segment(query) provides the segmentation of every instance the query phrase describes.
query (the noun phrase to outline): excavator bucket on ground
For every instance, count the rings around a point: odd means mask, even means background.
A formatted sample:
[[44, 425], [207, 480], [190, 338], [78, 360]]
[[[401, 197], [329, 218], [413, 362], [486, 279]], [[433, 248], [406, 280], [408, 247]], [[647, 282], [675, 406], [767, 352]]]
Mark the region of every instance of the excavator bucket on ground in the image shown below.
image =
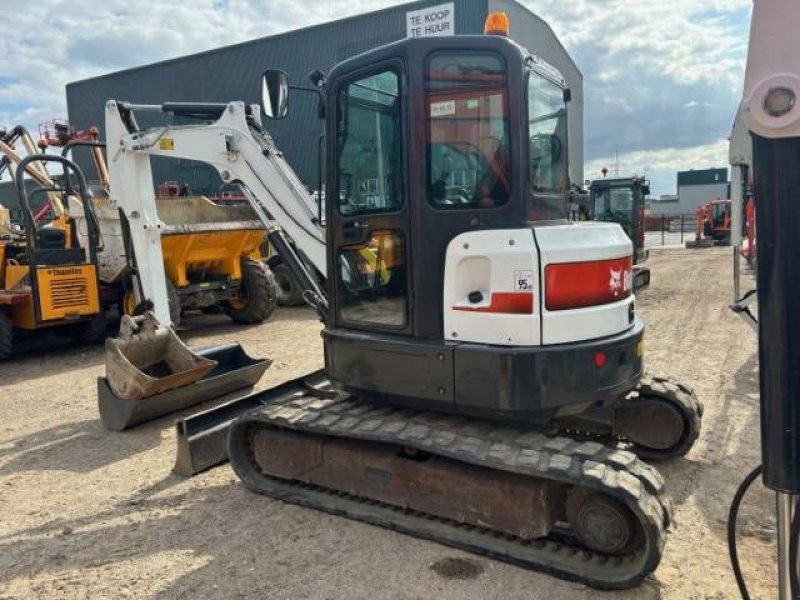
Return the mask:
[[106, 341], [106, 377], [98, 378], [98, 406], [104, 426], [111, 430], [120, 431], [152, 419], [255, 385], [272, 361], [250, 358], [239, 344], [210, 347], [194, 352], [179, 339], [172, 328], [160, 326], [154, 315], [149, 312], [142, 316], [122, 318], [119, 338]]

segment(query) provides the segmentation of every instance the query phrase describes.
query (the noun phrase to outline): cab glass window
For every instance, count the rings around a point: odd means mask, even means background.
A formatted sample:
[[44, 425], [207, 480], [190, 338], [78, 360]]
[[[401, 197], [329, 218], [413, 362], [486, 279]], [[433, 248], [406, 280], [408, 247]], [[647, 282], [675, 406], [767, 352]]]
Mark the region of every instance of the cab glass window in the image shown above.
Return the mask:
[[406, 325], [408, 300], [405, 261], [406, 250], [403, 235], [397, 231], [388, 230], [373, 232], [364, 242], [343, 247], [339, 253], [339, 274], [342, 293], [340, 297], [340, 314], [345, 320], [358, 324], [389, 328], [401, 328]]
[[534, 191], [556, 192], [565, 190], [567, 178], [567, 114], [563, 88], [532, 70], [529, 77], [528, 98], [528, 129], [530, 148], [530, 161], [531, 181]]
[[339, 94], [338, 145], [338, 175], [339, 193], [338, 204], [341, 214], [346, 215], [397, 211], [401, 204], [401, 132], [399, 90], [399, 79], [396, 72], [388, 70], [353, 82], [345, 86]]
[[491, 53], [435, 53], [428, 62], [426, 74], [426, 94], [427, 194], [429, 202], [437, 208], [489, 208], [505, 204], [511, 196], [511, 179], [509, 155], [510, 135], [506, 68], [501, 56]]

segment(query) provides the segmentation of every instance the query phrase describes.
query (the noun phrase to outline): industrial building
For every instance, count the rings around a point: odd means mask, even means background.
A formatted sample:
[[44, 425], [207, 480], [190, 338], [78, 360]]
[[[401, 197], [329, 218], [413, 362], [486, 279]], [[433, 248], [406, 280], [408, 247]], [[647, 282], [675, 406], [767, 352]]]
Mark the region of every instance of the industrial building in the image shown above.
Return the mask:
[[[260, 77], [265, 68], [279, 68], [288, 72], [293, 85], [308, 85], [307, 74], [315, 69], [327, 70], [338, 62], [374, 47], [411, 36], [483, 33], [484, 18], [489, 11], [504, 10], [510, 18], [510, 37], [559, 69], [571, 89], [569, 132], [572, 181], [583, 182], [583, 124], [584, 104], [582, 75], [548, 24], [514, 0], [454, 0], [450, 2], [414, 2], [293, 31], [68, 84], [66, 89], [69, 121], [79, 129], [94, 125], [103, 126], [105, 101], [113, 99], [149, 104], [174, 101], [224, 102], [237, 99], [256, 104], [260, 99]], [[316, 115], [316, 100], [313, 94], [293, 91], [288, 117], [266, 124], [292, 165], [309, 188], [316, 188], [320, 162], [318, 142], [324, 127]], [[188, 183], [194, 193], [216, 193], [219, 189], [219, 179], [209, 166], [185, 161], [154, 161], [155, 182], [179, 181]], [[426, 31], [424, 16], [440, 14], [435, 30]], [[141, 127], [158, 124], [140, 119]]]
[[677, 173], [677, 195], [663, 196], [658, 200], [650, 201], [648, 207], [650, 216], [693, 214], [699, 206], [705, 204], [714, 199], [726, 199], [730, 197], [730, 187], [727, 167], [682, 171]]

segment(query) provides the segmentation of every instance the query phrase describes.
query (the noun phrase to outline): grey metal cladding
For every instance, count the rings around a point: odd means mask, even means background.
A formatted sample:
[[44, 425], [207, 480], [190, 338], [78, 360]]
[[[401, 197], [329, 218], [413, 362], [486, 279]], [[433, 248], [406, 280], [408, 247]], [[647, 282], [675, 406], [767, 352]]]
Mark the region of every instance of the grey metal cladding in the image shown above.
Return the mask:
[[[95, 124], [104, 126], [103, 106], [108, 99], [118, 99], [141, 103], [160, 103], [166, 101], [196, 101], [219, 102], [238, 100], [254, 103], [259, 101], [261, 72], [268, 67], [287, 70], [293, 84], [306, 85], [308, 72], [316, 68], [326, 70], [344, 59], [382, 44], [404, 38], [406, 34], [406, 11], [445, 3], [449, 0], [425, 0], [351, 17], [306, 28], [68, 84], [66, 89], [69, 120], [80, 129]], [[569, 58], [561, 55], [563, 49], [546, 26], [542, 33], [533, 36], [529, 33], [540, 31], [542, 21], [516, 3], [493, 0], [452, 0], [455, 5], [455, 33], [481, 33], [485, 16], [491, 4], [509, 12], [512, 17], [512, 37], [557, 66], [571, 66], [568, 80], [582, 114], [582, 86], [579, 73]], [[316, 99], [313, 94], [293, 91], [288, 115], [284, 120], [267, 122], [267, 126], [292, 165], [310, 188], [316, 186], [317, 168], [317, 137], [323, 132], [323, 123], [316, 118]], [[186, 161], [153, 160], [155, 181], [186, 180], [196, 192], [214, 193], [220, 181], [205, 165], [199, 166]], [[582, 171], [582, 139], [579, 145], [573, 145], [572, 154]], [[143, 117], [138, 120], [142, 127], [161, 123], [159, 118]], [[85, 168], [91, 168], [88, 155], [77, 160]]]

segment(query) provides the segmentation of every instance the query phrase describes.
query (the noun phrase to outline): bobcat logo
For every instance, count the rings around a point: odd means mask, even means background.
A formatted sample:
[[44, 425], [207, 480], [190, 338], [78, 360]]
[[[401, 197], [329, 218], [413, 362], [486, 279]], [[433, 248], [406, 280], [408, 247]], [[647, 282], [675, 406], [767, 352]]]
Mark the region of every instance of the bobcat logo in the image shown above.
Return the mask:
[[610, 274], [609, 287], [614, 296], [617, 297], [621, 294], [626, 292], [631, 289], [632, 281], [632, 274], [630, 270], [615, 269], [611, 269]]

